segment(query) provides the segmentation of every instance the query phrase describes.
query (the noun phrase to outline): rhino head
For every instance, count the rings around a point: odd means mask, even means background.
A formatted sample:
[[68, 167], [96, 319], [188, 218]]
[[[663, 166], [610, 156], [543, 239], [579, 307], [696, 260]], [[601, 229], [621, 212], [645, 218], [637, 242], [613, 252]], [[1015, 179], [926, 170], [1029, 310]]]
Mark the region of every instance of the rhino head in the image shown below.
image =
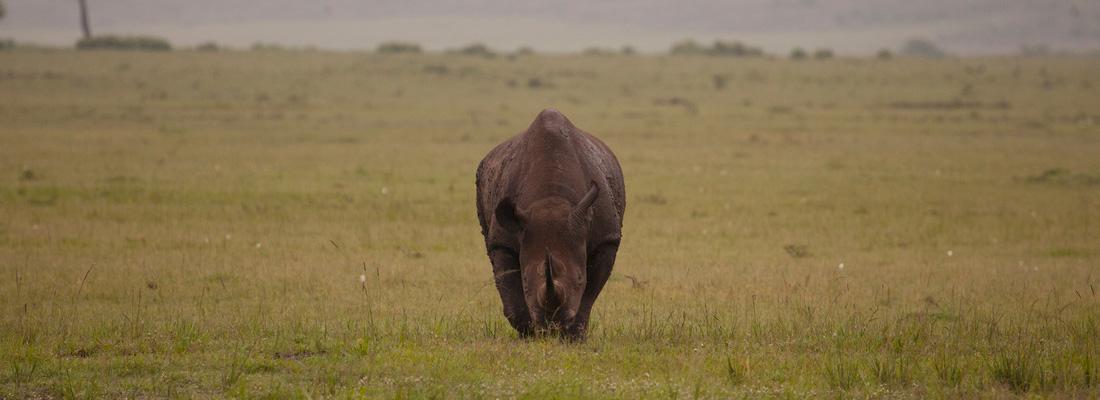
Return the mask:
[[570, 334], [582, 329], [574, 323], [586, 285], [587, 271], [587, 243], [590, 220], [590, 209], [599, 195], [599, 187], [593, 182], [589, 190], [581, 200], [574, 204], [562, 197], [553, 196], [535, 201], [524, 209], [520, 209], [509, 199], [502, 200], [496, 209], [495, 216], [497, 223], [516, 236], [519, 248], [515, 249], [518, 258], [525, 301], [529, 312], [533, 330], [537, 332], [562, 332]]

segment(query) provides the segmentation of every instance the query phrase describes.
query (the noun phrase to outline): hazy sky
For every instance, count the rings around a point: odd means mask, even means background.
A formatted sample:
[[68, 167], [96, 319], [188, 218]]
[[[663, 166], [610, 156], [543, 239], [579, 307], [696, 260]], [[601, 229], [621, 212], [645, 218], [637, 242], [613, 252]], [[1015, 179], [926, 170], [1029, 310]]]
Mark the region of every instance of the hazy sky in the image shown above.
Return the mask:
[[[363, 1], [339, 0], [88, 0], [95, 33], [156, 34], [184, 47], [208, 40], [244, 48], [256, 42], [338, 49], [371, 49], [384, 40], [413, 40], [430, 49], [443, 49], [479, 41], [503, 50], [529, 45], [541, 51], [576, 51], [590, 46], [619, 47], [628, 43], [644, 51], [665, 51], [671, 43], [688, 37], [707, 42], [716, 38], [740, 40], [783, 55], [793, 47], [830, 47], [842, 53], [869, 53], [881, 48], [895, 48], [906, 39], [923, 36], [956, 53], [1014, 53], [1023, 45], [1044, 44], [1054, 49], [1079, 50], [1100, 50], [1100, 0], [828, 0], [656, 1], [652, 0], [560, 1], [505, 0], [437, 1], [397, 0]], [[9, 15], [0, 22], [0, 36], [22, 41], [69, 46], [80, 36], [76, 0], [0, 0], [6, 3]]]

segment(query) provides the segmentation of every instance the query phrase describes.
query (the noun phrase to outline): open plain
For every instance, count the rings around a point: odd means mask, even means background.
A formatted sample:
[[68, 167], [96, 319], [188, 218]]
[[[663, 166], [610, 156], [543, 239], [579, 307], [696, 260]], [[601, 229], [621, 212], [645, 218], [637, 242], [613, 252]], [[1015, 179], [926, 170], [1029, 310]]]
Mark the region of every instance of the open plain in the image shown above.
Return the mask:
[[[696, 56], [548, 55], [480, 57], [451, 54], [391, 55], [313, 51], [130, 52], [24, 50], [0, 51], [0, 398], [169, 397], [713, 398], [808, 397], [1100, 397], [1100, 58], [837, 59], [804, 61]], [[523, 129], [545, 107], [557, 108], [616, 151], [626, 176], [627, 206], [619, 262], [595, 307], [589, 341], [519, 340], [504, 319], [474, 213], [474, 171], [490, 148]]]

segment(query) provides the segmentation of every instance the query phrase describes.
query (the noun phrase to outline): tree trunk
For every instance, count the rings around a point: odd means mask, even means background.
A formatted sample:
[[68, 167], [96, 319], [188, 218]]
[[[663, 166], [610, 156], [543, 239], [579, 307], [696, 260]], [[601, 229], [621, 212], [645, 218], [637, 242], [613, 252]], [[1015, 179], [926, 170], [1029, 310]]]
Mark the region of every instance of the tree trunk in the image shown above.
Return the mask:
[[84, 38], [91, 38], [91, 30], [89, 21], [89, 17], [87, 7], [86, 0], [78, 0], [80, 10], [81, 26]]

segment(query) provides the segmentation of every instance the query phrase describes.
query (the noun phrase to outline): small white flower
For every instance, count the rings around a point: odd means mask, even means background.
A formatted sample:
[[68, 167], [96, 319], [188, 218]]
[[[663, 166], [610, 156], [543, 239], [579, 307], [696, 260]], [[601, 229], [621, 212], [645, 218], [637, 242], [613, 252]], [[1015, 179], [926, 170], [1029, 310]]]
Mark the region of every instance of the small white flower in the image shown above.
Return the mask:
[[256, 248], [261, 248], [262, 246], [262, 244], [258, 242], [254, 244]]
[[845, 266], [845, 264], [844, 263], [840, 263], [838, 266], [839, 271], [840, 270], [843, 270]]
[[365, 274], [361, 274], [360, 273], [359, 278], [360, 283], [365, 283], [366, 279], [366, 275]]
[[387, 195], [389, 191], [387, 187], [382, 187], [381, 190], [381, 194], [383, 195]]
[[226, 234], [224, 238], [226, 239], [224, 240], [231, 240], [232, 236], [231, 234]]
[[953, 252], [952, 250], [948, 250], [946, 253], [947, 256], [949, 257], [953, 256]]

